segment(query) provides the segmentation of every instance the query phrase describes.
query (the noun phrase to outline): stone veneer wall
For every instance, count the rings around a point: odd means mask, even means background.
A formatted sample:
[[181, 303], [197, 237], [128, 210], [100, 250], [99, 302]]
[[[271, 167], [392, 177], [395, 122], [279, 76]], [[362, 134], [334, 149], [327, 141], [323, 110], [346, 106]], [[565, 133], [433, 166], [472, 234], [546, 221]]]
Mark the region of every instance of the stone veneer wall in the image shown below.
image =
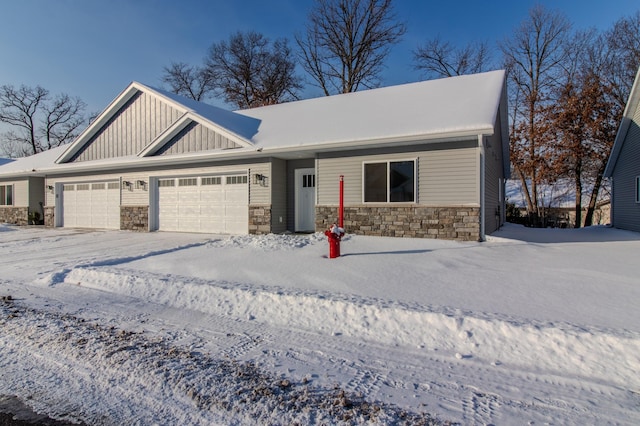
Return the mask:
[[149, 206], [120, 206], [120, 229], [125, 230], [147, 232], [149, 229]]
[[271, 232], [271, 206], [253, 206], [249, 205], [249, 234], [259, 235], [262, 234], [267, 234]]
[[[381, 207], [359, 206], [359, 207], [344, 207], [344, 225], [346, 232], [360, 235], [425, 238], [471, 241], [480, 241], [480, 207], [401, 207], [389, 206]], [[338, 206], [316, 206], [316, 231], [322, 231], [329, 228], [338, 219]]]
[[47, 206], [49, 207], [44, 207], [44, 225], [47, 227], [54, 227], [55, 223], [54, 221], [55, 217], [55, 207], [51, 206]]
[[7, 223], [19, 225], [28, 225], [28, 207], [0, 207], [0, 223]]

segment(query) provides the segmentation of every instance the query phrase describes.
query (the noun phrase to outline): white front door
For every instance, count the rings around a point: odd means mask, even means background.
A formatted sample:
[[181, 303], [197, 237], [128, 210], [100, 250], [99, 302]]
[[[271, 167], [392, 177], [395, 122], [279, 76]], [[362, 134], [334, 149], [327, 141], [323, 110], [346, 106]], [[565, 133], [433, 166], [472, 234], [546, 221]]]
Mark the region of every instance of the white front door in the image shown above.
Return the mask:
[[310, 168], [306, 169], [295, 169], [295, 232], [304, 232], [315, 231], [315, 212], [316, 182], [315, 169]]

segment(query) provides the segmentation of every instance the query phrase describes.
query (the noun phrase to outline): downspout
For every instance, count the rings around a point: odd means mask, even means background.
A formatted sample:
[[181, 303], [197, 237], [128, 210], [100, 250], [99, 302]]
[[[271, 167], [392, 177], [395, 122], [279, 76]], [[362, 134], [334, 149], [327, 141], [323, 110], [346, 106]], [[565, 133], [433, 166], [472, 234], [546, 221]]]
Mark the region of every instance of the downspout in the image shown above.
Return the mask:
[[480, 230], [479, 241], [485, 241], [485, 214], [486, 216], [485, 207], [485, 152], [484, 137], [481, 133], [478, 137], [479, 167], [480, 167], [479, 180], [479, 184], [480, 218], [479, 216], [480, 224]]

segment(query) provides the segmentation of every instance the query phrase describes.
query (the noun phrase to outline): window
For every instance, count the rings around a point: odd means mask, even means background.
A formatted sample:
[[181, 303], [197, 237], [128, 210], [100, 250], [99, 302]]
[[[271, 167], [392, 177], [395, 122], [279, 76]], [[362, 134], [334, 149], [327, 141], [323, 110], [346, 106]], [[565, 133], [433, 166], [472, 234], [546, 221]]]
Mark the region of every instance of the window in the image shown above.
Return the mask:
[[197, 186], [197, 178], [182, 178], [178, 180], [178, 186]]
[[302, 176], [303, 180], [303, 186], [304, 188], [311, 187], [315, 187], [315, 174], [306, 174]]
[[10, 206], [13, 205], [13, 185], [0, 185], [0, 205]]
[[227, 176], [226, 179], [226, 184], [246, 184], [248, 180], [246, 175], [241, 175], [243, 176]]
[[640, 203], [640, 176], [637, 176], [636, 179], [636, 186], [635, 197], [635, 201], [636, 203]]
[[173, 179], [162, 179], [158, 181], [158, 186], [161, 187], [174, 187], [175, 185], [175, 180]]
[[407, 161], [394, 161], [370, 163], [364, 163], [364, 202], [415, 202], [415, 160]]
[[201, 185], [221, 185], [222, 182], [221, 177], [202, 177], [201, 180]]

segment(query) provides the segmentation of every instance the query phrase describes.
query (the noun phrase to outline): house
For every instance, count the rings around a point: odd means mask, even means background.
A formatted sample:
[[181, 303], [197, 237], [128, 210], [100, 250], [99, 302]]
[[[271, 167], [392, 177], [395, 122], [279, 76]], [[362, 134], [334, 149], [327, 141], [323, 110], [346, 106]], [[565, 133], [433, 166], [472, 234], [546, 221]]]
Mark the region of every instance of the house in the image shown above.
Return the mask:
[[482, 240], [505, 221], [504, 182], [509, 177], [507, 111], [504, 70], [428, 81], [231, 112], [133, 81], [72, 143], [61, 148], [0, 166], [0, 184], [13, 191], [13, 200], [0, 207], [0, 220], [8, 220], [10, 208], [32, 211], [42, 201], [45, 226], [245, 234], [322, 231], [337, 220], [340, 176], [344, 176], [344, 222], [347, 232], [366, 235]]
[[611, 178], [612, 188], [611, 222], [614, 227], [640, 232], [640, 68], [634, 82], [612, 150], [610, 157], [605, 170], [605, 177]]

